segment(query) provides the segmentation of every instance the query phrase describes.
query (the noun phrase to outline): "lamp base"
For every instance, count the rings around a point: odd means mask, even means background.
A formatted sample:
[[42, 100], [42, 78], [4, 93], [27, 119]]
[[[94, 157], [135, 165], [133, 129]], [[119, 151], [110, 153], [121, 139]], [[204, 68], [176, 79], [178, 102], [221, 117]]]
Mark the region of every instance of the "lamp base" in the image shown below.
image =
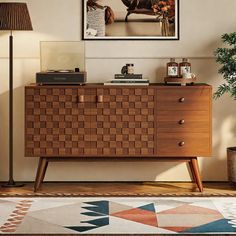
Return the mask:
[[15, 188], [22, 187], [25, 185], [21, 183], [17, 183], [13, 181], [9, 180], [9, 181], [1, 186], [4, 188]]

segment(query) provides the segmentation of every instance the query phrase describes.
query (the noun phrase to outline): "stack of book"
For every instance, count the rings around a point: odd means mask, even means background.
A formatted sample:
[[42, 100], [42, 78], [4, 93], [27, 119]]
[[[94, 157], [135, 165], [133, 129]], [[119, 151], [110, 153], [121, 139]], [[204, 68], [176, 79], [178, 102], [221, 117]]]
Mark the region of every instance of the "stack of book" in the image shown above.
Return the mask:
[[104, 85], [140, 85], [144, 86], [145, 85], [149, 85], [149, 80], [147, 79], [143, 79], [143, 78], [142, 74], [115, 74], [115, 78], [112, 80], [105, 82]]

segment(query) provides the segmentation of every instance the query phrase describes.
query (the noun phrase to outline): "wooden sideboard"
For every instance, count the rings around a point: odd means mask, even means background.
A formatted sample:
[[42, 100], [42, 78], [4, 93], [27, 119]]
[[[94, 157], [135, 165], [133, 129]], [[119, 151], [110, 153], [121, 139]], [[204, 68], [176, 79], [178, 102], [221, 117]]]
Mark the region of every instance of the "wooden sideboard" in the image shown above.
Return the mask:
[[165, 86], [161, 84], [152, 84], [148, 86], [105, 86], [98, 84], [88, 84], [84, 86], [43, 86], [31, 85], [25, 87], [25, 156], [30, 157], [40, 157], [35, 184], [35, 191], [40, 187], [45, 175], [49, 161], [72, 161], [76, 160], [85, 161], [98, 160], [121, 161], [129, 160], [152, 161], [185, 161], [189, 163], [190, 169], [200, 191], [203, 191], [198, 165], [197, 157], [211, 156], [212, 142], [211, 126], [212, 114], [212, 90], [211, 86], [203, 84], [188, 86]]

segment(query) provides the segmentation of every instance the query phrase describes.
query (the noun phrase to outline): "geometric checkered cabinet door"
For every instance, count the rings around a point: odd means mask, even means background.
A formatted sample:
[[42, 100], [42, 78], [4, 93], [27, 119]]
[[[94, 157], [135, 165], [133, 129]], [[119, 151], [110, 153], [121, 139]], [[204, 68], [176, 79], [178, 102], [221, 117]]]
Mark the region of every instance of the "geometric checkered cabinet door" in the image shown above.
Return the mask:
[[89, 120], [90, 105], [89, 98], [89, 89], [68, 87], [64, 88], [58, 87], [48, 87], [27, 87], [25, 93], [25, 113], [26, 117], [25, 122], [25, 151], [26, 156], [56, 157], [63, 156], [78, 156], [89, 155], [90, 151], [90, 122], [85, 122]]
[[91, 155], [112, 156], [147, 156], [154, 155], [154, 142], [155, 144], [154, 135], [154, 124], [155, 98], [154, 100], [155, 89], [142, 87], [143, 88], [136, 87], [128, 88], [124, 87], [109, 87], [97, 88], [97, 103], [91, 103], [91, 112], [90, 116], [91, 124]]
[[149, 156], [154, 154], [154, 109], [155, 111], [154, 96], [155, 90], [152, 88], [126, 88], [118, 87], [114, 88], [106, 87], [101, 88], [95, 87], [61, 87], [40, 86], [36, 87], [27, 87], [25, 95], [25, 111], [26, 117], [25, 122], [25, 144], [26, 156], [56, 157], [87, 156]]

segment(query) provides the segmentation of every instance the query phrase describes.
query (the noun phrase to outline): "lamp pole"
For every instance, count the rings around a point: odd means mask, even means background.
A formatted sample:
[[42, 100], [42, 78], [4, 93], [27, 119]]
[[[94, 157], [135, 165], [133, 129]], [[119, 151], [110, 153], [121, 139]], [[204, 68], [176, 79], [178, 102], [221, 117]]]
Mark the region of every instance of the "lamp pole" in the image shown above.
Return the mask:
[[9, 39], [9, 179], [7, 183], [2, 186], [5, 187], [21, 187], [25, 185], [23, 184], [21, 184], [15, 183], [13, 173], [13, 163], [14, 165], [13, 158], [13, 114], [13, 70], [13, 34], [11, 29]]
[[9, 183], [10, 185], [14, 185], [13, 174], [13, 38], [12, 31], [10, 31], [11, 33], [9, 37]]

